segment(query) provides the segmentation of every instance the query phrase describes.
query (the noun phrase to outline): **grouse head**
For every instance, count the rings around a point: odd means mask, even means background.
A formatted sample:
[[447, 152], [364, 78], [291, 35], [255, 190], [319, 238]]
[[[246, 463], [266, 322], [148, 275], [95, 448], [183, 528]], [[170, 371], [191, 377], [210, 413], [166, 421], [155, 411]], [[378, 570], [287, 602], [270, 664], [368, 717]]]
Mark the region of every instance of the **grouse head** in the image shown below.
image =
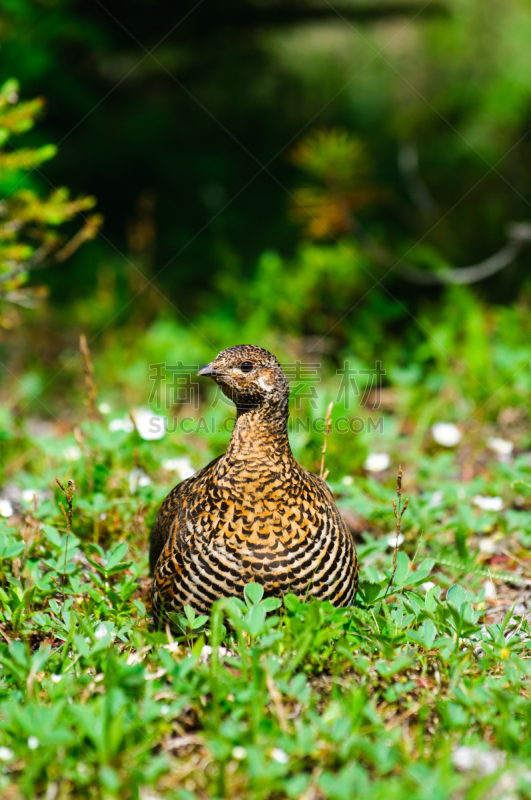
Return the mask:
[[239, 410], [243, 410], [267, 405], [276, 406], [286, 404], [289, 394], [289, 386], [288, 381], [276, 357], [265, 349], [251, 345], [238, 345], [221, 351], [216, 358], [198, 372], [198, 376], [209, 376], [219, 385], [225, 395], [234, 402]]

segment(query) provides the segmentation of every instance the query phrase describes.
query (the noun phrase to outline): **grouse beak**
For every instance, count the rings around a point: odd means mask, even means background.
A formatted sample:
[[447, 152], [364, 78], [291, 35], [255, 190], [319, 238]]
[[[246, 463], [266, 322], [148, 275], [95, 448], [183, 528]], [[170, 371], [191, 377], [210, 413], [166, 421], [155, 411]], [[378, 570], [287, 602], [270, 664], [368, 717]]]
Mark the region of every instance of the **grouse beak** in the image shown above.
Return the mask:
[[204, 376], [213, 377], [217, 374], [215, 370], [212, 366], [212, 364], [208, 364], [202, 368], [198, 371], [197, 376]]

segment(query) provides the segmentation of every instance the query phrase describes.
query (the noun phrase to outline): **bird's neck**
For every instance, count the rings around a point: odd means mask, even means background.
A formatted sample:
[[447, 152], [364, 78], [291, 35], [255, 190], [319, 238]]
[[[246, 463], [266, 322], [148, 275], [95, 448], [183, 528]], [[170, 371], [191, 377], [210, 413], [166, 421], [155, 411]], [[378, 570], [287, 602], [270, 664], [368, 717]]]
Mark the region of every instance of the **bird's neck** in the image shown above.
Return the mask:
[[288, 414], [288, 398], [278, 404], [257, 406], [253, 408], [238, 408], [236, 421], [228, 449], [225, 456], [228, 462], [239, 460], [255, 461], [259, 464], [277, 463], [281, 461], [286, 463], [294, 461], [289, 442], [287, 430]]

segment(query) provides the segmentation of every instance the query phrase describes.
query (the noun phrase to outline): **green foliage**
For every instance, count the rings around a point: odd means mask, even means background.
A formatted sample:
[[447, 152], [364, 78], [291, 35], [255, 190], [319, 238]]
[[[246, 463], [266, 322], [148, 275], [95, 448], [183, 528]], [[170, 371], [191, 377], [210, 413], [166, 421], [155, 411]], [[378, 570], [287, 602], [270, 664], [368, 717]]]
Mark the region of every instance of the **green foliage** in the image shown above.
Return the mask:
[[[391, 26], [387, 4], [333, 7], [236, 2], [218, 12], [211, 3], [181, 8], [184, 19], [168, 36], [167, 14], [141, 14], [135, 5], [118, 3], [111, 17], [98, 5], [14, 0], [0, 10], [0, 36], [5, 74], [19, 74], [25, 93], [47, 97], [48, 114], [39, 118], [43, 100], [20, 101], [18, 83], [7, 80], [0, 90], [0, 325], [4, 327], [0, 358], [7, 366], [0, 393], [0, 796], [57, 798], [325, 800], [441, 800], [531, 796], [528, 591], [531, 545], [530, 306], [526, 250], [497, 278], [476, 286], [414, 287], [401, 273], [402, 262], [433, 272], [483, 260], [504, 244], [506, 223], [528, 218], [531, 9], [520, 1], [451, 0]], [[356, 605], [344, 610], [294, 597], [264, 598], [262, 586], [249, 583], [242, 598], [219, 601], [209, 619], [187, 606], [160, 632], [150, 622], [147, 540], [159, 503], [182, 475], [207, 463], [227, 446], [232, 411], [202, 385], [198, 405], [151, 400], [150, 364], [203, 365], [220, 349], [245, 340], [268, 347], [286, 364], [318, 365], [316, 392], [292, 398], [293, 417], [305, 424], [290, 431], [293, 450], [305, 467], [319, 471], [325, 410], [334, 401], [326, 459], [327, 479], [353, 532], [362, 564]], [[148, 406], [167, 417], [188, 418], [189, 426], [151, 440], [132, 428], [130, 413]], [[83, 370], [75, 353], [80, 329], [91, 339], [99, 400], [87, 421]], [[392, 502], [399, 463], [410, 502], [395, 559]], [[66, 280], [62, 267], [45, 272], [52, 300], [28, 316], [13, 307], [37, 305], [36, 269], [73, 255]], [[61, 188], [67, 174], [70, 185], [95, 193], [109, 221], [106, 235], [77, 250], [100, 226], [93, 199]], [[55, 478], [75, 481], [73, 524], [67, 531]], [[462, 438], [454, 447], [437, 443], [431, 427], [435, 422], [455, 423]], [[380, 361], [384, 371], [380, 395], [372, 396], [366, 374]], [[389, 454], [390, 467], [376, 474], [365, 467], [367, 454]], [[340, 391], [345, 362], [355, 371], [356, 392]]]
[[[327, 800], [348, 798], [473, 797], [475, 791], [496, 791], [507, 780], [527, 797], [530, 724], [527, 702], [529, 626], [526, 614], [514, 607], [526, 578], [511, 569], [527, 559], [525, 546], [531, 531], [528, 495], [531, 467], [525, 455], [501, 462], [476, 435], [445, 455], [433, 456], [430, 443], [413, 435], [399, 445], [410, 504], [401, 529], [405, 539], [393, 561], [393, 476], [370, 477], [345, 449], [341, 433], [332, 433], [325, 460], [340, 507], [363, 517], [356, 538], [362, 567], [358, 597], [352, 609], [341, 609], [295, 597], [265, 598], [261, 584], [247, 584], [243, 598], [219, 601], [209, 619], [188, 607], [170, 617], [171, 629], [156, 633], [150, 621], [147, 575], [147, 542], [150, 520], [175, 479], [164, 465], [175, 449], [199, 467], [225, 443], [211, 436], [170, 434], [158, 440], [146, 440], [135, 430], [109, 430], [109, 415], [89, 421], [77, 418], [76, 447], [69, 438], [38, 436], [14, 421], [5, 439], [13, 455], [29, 450], [32, 460], [18, 471], [17, 482], [29, 490], [14, 503], [10, 519], [0, 519], [0, 682], [1, 792], [17, 789], [20, 799], [42, 795], [60, 780], [64, 797], [180, 797], [297, 798], [312, 790]], [[493, 772], [456, 768], [458, 747], [489, 753], [500, 767]], [[72, 530], [67, 534], [54, 475], [75, 480]], [[455, 479], [463, 448], [473, 448], [482, 469], [468, 484]], [[474, 505], [474, 497], [495, 491], [504, 497], [504, 510], [488, 513]], [[319, 460], [319, 441], [294, 444], [304, 464]], [[518, 561], [485, 561], [487, 552], [511, 552]], [[408, 383], [399, 388], [401, 413], [410, 413]], [[112, 390], [98, 359], [100, 395]], [[503, 604], [485, 597], [492, 579]], [[344, 479], [344, 470], [355, 473], [354, 481]]]
[[354, 213], [376, 199], [376, 192], [369, 182], [367, 177], [368, 167], [364, 145], [361, 141], [344, 130], [333, 129], [329, 131], [322, 130], [310, 135], [298, 143], [292, 154], [292, 162], [320, 183], [316, 186], [306, 186], [295, 191], [292, 207], [293, 216], [306, 227], [306, 233], [310, 238], [317, 239], [346, 235], [354, 229]]
[[[54, 0], [52, 25], [47, 7], [29, 0], [13, 0], [0, 10], [0, 39], [6, 74], [17, 74], [27, 92], [46, 95], [52, 113], [41, 123], [46, 141], [55, 141], [58, 128], [64, 141], [53, 168], [57, 176], [74, 173], [77, 183], [95, 194], [109, 222], [110, 250], [101, 240], [72, 260], [70, 285], [54, 281], [55, 297], [70, 301], [96, 285], [102, 259], [118, 281], [135, 283], [121, 255], [159, 281], [176, 303], [185, 292], [190, 306], [200, 308], [226, 271], [247, 283], [262, 252], [272, 245], [289, 257], [296, 248], [301, 225], [322, 238], [319, 216], [334, 235], [352, 234], [353, 221], [385, 250], [389, 270], [403, 258], [425, 266], [474, 264], [502, 245], [508, 222], [528, 218], [530, 138], [526, 137], [530, 101], [528, 44], [531, 14], [528, 3], [455, 0], [426, 6], [412, 2], [395, 29], [396, 4], [368, 2], [340, 8], [300, 3], [296, 11], [237, 0], [223, 16], [190, 2], [183, 5], [183, 20], [167, 38], [166, 14], [139, 14], [132, 5], [119, 1], [111, 17], [99, 8]], [[486, 289], [494, 300], [513, 298], [526, 281], [524, 255], [503, 287], [491, 279]], [[421, 306], [425, 293], [401, 280], [398, 267], [389, 274], [387, 287], [402, 301]], [[286, 212], [296, 195], [307, 211], [297, 203], [298, 227], [291, 224]], [[290, 149], [296, 153], [297, 173], [284, 156]], [[408, 169], [399, 154], [415, 153]], [[238, 80], [238, 102], [234, 102], [234, 81]], [[303, 180], [307, 184], [301, 197], [296, 194]], [[204, 45], [210, 58], [199, 55]], [[174, 91], [180, 82], [187, 91]]]
[[[54, 189], [44, 199], [33, 187], [33, 173], [38, 172], [41, 165], [56, 155], [56, 148], [52, 145], [17, 148], [11, 138], [31, 130], [44, 104], [41, 97], [27, 102], [19, 101], [19, 84], [11, 78], [0, 87], [0, 190], [3, 196], [0, 208], [0, 301], [5, 306], [5, 301], [31, 308], [43, 292], [42, 288], [27, 286], [32, 270], [43, 267], [52, 257], [58, 262], [63, 262], [85, 241], [95, 236], [102, 219], [97, 215], [84, 216], [82, 212], [92, 209], [95, 204], [94, 198], [83, 196], [73, 200], [65, 187]], [[83, 218], [82, 228], [68, 239], [58, 231], [60, 227], [79, 216]], [[0, 308], [0, 327], [11, 327], [16, 317]]]

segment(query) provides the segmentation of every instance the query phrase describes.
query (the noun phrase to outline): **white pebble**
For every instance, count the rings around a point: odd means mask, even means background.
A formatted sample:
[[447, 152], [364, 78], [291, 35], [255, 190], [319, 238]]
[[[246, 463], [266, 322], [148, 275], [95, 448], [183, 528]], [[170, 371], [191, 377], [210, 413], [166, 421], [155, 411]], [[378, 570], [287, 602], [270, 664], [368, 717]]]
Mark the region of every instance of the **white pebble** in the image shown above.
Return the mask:
[[483, 510], [496, 512], [503, 510], [503, 501], [502, 497], [496, 496], [495, 497], [487, 496], [476, 495], [473, 499], [473, 503], [477, 506]]
[[453, 447], [458, 444], [462, 437], [462, 434], [458, 427], [452, 423], [438, 422], [431, 427], [431, 432], [434, 439], [438, 444], [448, 447]]
[[484, 582], [483, 586], [486, 600], [496, 600], [496, 591], [495, 586], [492, 580], [490, 578]]
[[386, 453], [370, 453], [367, 458], [364, 465], [365, 470], [372, 472], [379, 472], [383, 471], [389, 467], [390, 463], [390, 456]]

